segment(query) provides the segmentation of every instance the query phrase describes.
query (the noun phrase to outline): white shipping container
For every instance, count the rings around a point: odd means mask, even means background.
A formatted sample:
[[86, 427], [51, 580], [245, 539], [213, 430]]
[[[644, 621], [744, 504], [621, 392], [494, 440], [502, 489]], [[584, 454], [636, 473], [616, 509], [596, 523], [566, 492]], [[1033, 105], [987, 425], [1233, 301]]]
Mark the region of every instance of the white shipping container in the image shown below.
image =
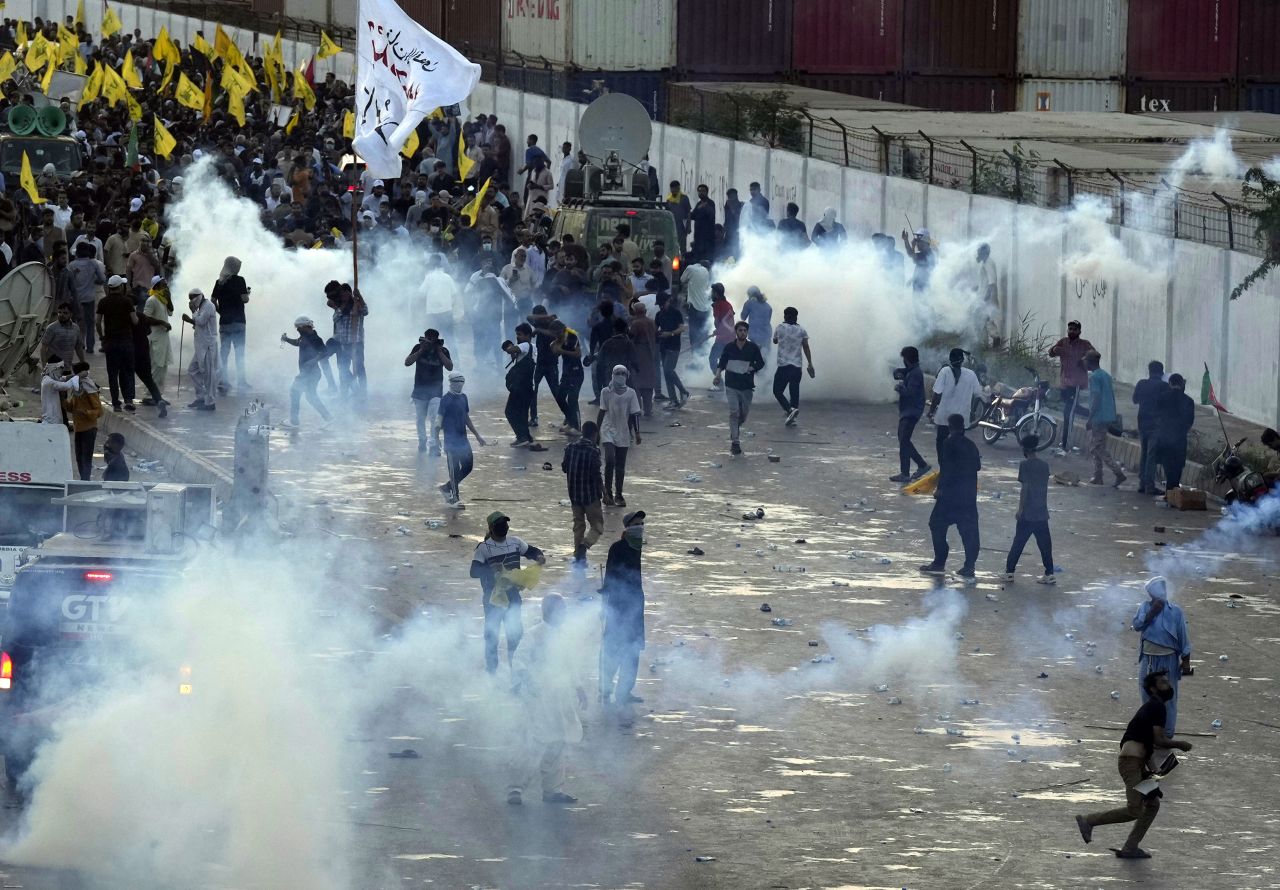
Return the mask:
[[1025, 0], [1019, 5], [1018, 74], [1042, 78], [1090, 78], [1103, 79], [1123, 76], [1125, 72], [1128, 17], [1128, 0]]
[[1123, 112], [1125, 105], [1124, 85], [1118, 81], [1100, 80], [1076, 80], [1028, 79], [1020, 82], [1017, 109], [1023, 111], [1066, 112]]
[[655, 70], [674, 67], [676, 50], [676, 0], [502, 0], [502, 38], [504, 50], [535, 62], [547, 61], [556, 66], [575, 66], [590, 70]]

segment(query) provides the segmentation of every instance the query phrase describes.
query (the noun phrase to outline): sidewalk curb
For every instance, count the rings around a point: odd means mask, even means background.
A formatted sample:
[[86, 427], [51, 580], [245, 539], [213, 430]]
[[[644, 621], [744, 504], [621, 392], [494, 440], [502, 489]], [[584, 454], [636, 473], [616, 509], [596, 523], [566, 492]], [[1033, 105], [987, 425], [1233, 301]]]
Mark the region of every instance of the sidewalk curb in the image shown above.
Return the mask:
[[125, 436], [129, 448], [148, 460], [159, 460], [175, 479], [184, 482], [214, 485], [217, 496], [225, 500], [230, 495], [234, 476], [212, 461], [186, 447], [155, 426], [138, 418], [105, 411], [98, 424], [105, 434], [118, 432]]

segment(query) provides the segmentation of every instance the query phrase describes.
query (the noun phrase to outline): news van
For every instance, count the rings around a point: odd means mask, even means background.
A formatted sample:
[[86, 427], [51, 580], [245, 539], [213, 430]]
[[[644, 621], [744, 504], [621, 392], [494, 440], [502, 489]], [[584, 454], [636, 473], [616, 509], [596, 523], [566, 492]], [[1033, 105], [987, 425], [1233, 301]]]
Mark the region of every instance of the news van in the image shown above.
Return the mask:
[[74, 478], [71, 456], [70, 432], [63, 426], [26, 421], [0, 423], [0, 606], [7, 604], [16, 572], [30, 549], [62, 530], [63, 511], [50, 502], [63, 494], [65, 484]]

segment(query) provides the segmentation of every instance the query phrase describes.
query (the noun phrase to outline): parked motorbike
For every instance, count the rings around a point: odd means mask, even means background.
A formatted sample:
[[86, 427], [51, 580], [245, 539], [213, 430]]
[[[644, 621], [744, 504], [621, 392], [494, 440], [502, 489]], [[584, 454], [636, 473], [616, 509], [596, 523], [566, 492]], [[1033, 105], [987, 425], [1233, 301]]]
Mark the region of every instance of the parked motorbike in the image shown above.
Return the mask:
[[994, 384], [1001, 390], [994, 393], [976, 425], [981, 428], [984, 440], [989, 444], [993, 444], [1006, 434], [1013, 434], [1019, 442], [1030, 434], [1039, 438], [1039, 450], [1043, 450], [1053, 445], [1056, 440], [1057, 422], [1043, 411], [1050, 384], [1040, 378], [1035, 368], [1025, 367], [1033, 379], [1033, 383], [1012, 391], [1000, 384]]
[[1268, 493], [1271, 487], [1262, 473], [1247, 466], [1238, 454], [1238, 450], [1247, 438], [1242, 438], [1233, 445], [1228, 444], [1212, 463], [1211, 468], [1218, 483], [1229, 487], [1223, 497], [1228, 504], [1238, 502], [1253, 505]]

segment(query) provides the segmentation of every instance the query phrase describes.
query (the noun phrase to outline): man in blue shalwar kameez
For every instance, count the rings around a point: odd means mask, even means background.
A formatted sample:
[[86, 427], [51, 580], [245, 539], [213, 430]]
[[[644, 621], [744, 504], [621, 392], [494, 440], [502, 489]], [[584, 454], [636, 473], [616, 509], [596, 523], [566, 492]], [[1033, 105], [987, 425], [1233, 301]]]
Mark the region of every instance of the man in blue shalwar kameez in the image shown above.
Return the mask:
[[1168, 583], [1164, 577], [1156, 576], [1147, 581], [1145, 588], [1149, 599], [1140, 605], [1132, 623], [1133, 629], [1141, 634], [1139, 653], [1140, 672], [1138, 680], [1141, 698], [1144, 704], [1149, 698], [1144, 685], [1145, 678], [1151, 673], [1166, 672], [1173, 687], [1174, 697], [1166, 703], [1166, 735], [1174, 735], [1177, 713], [1179, 680], [1182, 674], [1190, 672], [1191, 645], [1183, 611], [1169, 601]]

